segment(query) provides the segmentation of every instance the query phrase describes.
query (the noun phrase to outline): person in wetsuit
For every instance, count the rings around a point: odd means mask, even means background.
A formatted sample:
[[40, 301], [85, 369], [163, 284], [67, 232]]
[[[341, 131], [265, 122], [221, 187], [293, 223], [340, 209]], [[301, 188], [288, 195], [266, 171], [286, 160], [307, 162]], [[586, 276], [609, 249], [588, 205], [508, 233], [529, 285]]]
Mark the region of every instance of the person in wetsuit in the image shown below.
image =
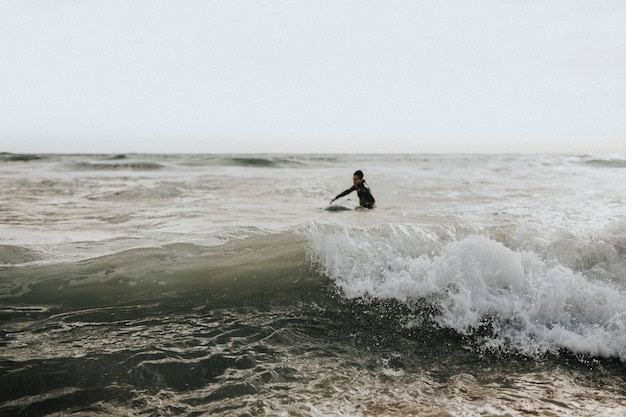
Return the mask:
[[330, 203], [331, 205], [337, 199], [349, 194], [354, 191], [357, 191], [361, 207], [370, 209], [374, 208], [375, 200], [364, 178], [363, 179], [364, 174], [361, 170], [357, 170], [353, 175], [353, 183], [354, 185], [350, 188], [344, 191], [331, 200]]

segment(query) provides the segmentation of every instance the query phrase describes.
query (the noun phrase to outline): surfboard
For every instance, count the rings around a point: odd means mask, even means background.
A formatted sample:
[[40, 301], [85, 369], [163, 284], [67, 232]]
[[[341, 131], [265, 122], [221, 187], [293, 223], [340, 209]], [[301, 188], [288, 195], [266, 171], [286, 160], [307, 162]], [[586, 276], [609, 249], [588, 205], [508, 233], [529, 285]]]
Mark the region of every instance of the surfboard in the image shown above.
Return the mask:
[[352, 210], [355, 208], [342, 205], [334, 204], [333, 205], [327, 206], [325, 209], [325, 210], [330, 211], [343, 211]]
[[344, 211], [353, 210], [358, 207], [358, 206], [353, 203], [352, 201], [348, 200], [342, 200], [344, 201], [335, 202], [329, 205], [325, 208], [325, 210], [330, 211]]

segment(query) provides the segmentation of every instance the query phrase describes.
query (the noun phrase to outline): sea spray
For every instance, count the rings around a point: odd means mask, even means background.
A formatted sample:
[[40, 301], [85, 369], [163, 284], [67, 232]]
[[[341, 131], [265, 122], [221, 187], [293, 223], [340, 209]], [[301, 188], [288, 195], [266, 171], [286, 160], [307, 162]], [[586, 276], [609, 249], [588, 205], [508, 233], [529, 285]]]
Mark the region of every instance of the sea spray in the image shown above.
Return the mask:
[[368, 229], [316, 227], [312, 229], [311, 258], [319, 264], [320, 270], [334, 281], [347, 298], [395, 299], [409, 304], [413, 300], [429, 300], [438, 311], [437, 323], [462, 335], [479, 335], [485, 346], [535, 356], [564, 349], [578, 354], [626, 359], [625, 335], [626, 297], [616, 286], [603, 280], [591, 279], [565, 266], [546, 261], [533, 252], [513, 250], [485, 236], [472, 235], [456, 240], [441, 240], [435, 232], [426, 232], [412, 226]]

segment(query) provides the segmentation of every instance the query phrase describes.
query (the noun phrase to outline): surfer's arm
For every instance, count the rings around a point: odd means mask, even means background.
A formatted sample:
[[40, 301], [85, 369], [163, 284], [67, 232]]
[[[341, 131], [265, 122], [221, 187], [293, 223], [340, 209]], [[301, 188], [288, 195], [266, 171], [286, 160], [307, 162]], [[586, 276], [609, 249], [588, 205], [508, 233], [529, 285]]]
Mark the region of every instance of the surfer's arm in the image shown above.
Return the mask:
[[353, 186], [352, 187], [344, 191], [331, 200], [331, 203], [336, 200], [356, 190], [356, 188], [357, 187]]

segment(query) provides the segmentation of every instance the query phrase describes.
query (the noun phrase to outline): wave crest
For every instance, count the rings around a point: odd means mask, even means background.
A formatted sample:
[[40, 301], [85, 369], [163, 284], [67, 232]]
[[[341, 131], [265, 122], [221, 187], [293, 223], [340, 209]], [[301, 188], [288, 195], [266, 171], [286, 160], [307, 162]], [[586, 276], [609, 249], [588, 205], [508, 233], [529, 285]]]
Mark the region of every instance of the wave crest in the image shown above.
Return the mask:
[[126, 170], [139, 171], [153, 171], [163, 169], [165, 165], [155, 162], [134, 160], [122, 158], [112, 158], [112, 159], [97, 161], [88, 161], [77, 163], [74, 167], [80, 170], [97, 170], [120, 171]]
[[314, 228], [312, 235], [311, 256], [323, 273], [333, 280], [348, 298], [396, 299], [409, 305], [416, 300], [427, 300], [437, 311], [437, 324], [478, 340], [483, 347], [502, 351], [512, 351], [534, 356], [566, 349], [576, 354], [626, 359], [626, 297], [620, 283], [590, 278], [551, 259], [545, 259], [536, 252], [513, 250], [487, 236], [472, 234], [465, 236], [447, 236], [443, 230], [429, 232], [412, 227], [394, 225], [375, 230], [359, 230], [343, 228]]

